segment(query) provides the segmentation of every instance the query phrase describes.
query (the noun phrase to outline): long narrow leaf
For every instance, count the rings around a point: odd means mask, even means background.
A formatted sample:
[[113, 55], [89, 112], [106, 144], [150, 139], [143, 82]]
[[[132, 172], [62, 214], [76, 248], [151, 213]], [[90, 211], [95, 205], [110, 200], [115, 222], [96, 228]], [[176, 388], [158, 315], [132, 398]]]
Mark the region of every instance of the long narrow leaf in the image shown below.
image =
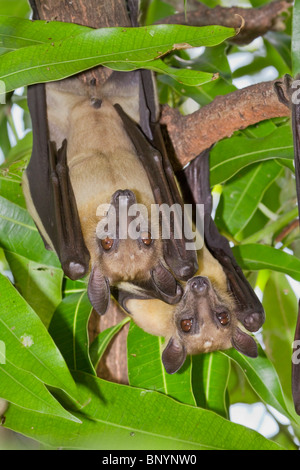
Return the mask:
[[261, 139], [252, 139], [242, 136], [237, 136], [221, 141], [212, 149], [210, 161], [211, 169], [210, 177], [212, 185], [221, 183], [231, 178], [243, 168], [255, 162], [279, 158], [293, 160], [294, 156], [292, 134], [290, 126], [283, 126], [278, 128], [275, 132]]
[[250, 244], [244, 245], [235, 246], [233, 249], [234, 254], [238, 262], [243, 269], [250, 270], [270, 269], [276, 271], [282, 272], [291, 276], [294, 280], [300, 281], [300, 260], [295, 256], [272, 247], [258, 244]]
[[[0, 310], [1, 314], [0, 319], [0, 338], [5, 344], [7, 361], [19, 369], [29, 372], [39, 379], [42, 382], [48, 385], [62, 390], [75, 400], [78, 395], [75, 384], [67, 367], [59, 351], [41, 321], [12, 285], [8, 279], [0, 274]], [[0, 396], [2, 396], [1, 388], [5, 388], [5, 384], [1, 380], [0, 385]]]
[[89, 352], [92, 363], [95, 369], [96, 370], [101, 359], [110, 342], [115, 336], [123, 327], [127, 323], [130, 321], [130, 317], [125, 317], [121, 322], [111, 327], [106, 329], [99, 334], [94, 340], [89, 348]]
[[72, 38], [45, 45], [26, 47], [0, 56], [0, 67], [1, 73], [0, 78], [6, 86], [6, 92], [22, 86], [38, 82], [47, 82], [64, 78], [98, 65], [104, 65], [119, 70], [130, 70], [137, 68], [151, 66], [151, 61], [159, 58], [168, 52], [185, 47], [204, 46], [212, 46], [220, 43], [235, 34], [235, 30], [218, 26], [198, 27], [190, 27], [179, 25], [159, 25], [150, 27], [132, 28], [105, 28], [78, 35]]
[[14, 366], [13, 364], [9, 363], [7, 358], [6, 364], [0, 364], [0, 373], [1, 389], [0, 394], [1, 398], [6, 400], [27, 410], [71, 420], [77, 422], [81, 421], [66, 411], [47, 389], [44, 384], [31, 374]]
[[70, 369], [75, 370], [79, 370], [88, 372], [95, 376], [95, 371], [92, 365], [89, 355], [89, 344], [87, 326], [92, 309], [86, 291], [67, 296], [60, 304], [54, 314], [49, 328], [49, 332], [65, 359]]
[[[28, 412], [15, 406], [10, 407], [6, 413], [6, 420], [4, 426], [51, 446], [55, 447], [77, 449], [127, 449], [196, 450], [204, 449], [208, 450], [235, 449], [276, 450], [283, 449], [278, 444], [269, 440], [252, 430], [229, 421], [212, 412], [191, 406], [182, 404], [160, 393], [140, 389], [107, 382], [83, 373], [76, 373], [75, 377], [80, 391], [85, 398], [86, 405], [78, 414], [83, 424], [74, 423], [64, 420], [59, 420], [55, 417], [49, 418], [45, 415], [42, 420], [38, 413]], [[55, 432], [48, 431], [55, 428]]]
[[0, 246], [7, 250], [25, 257], [36, 262], [56, 267], [60, 266], [57, 256], [53, 253], [46, 250], [44, 246], [43, 242], [33, 221], [26, 209], [15, 204], [0, 196]]
[[257, 164], [248, 167], [238, 175], [238, 178], [234, 178], [225, 185], [222, 192], [222, 199], [217, 211], [216, 216], [217, 222], [220, 217], [228, 232], [238, 241], [241, 237], [244, 229], [252, 217], [270, 184], [282, 173], [283, 169], [276, 161], [268, 161]]
[[75, 24], [50, 21], [33, 21], [14, 17], [0, 16], [0, 47], [8, 51], [16, 50], [20, 48], [44, 44], [50, 44], [54, 42], [66, 39], [90, 31], [91, 28]]
[[193, 389], [198, 405], [215, 412], [224, 417], [228, 418], [228, 412], [226, 398], [230, 369], [230, 360], [219, 352], [213, 352], [215, 353], [202, 354], [192, 358], [193, 384]]
[[159, 391], [184, 403], [195, 405], [196, 403], [192, 389], [192, 383], [190, 358], [188, 358], [184, 366], [178, 373], [171, 375], [167, 374], [163, 365], [161, 358], [163, 347], [163, 339], [146, 333], [140, 328], [133, 323], [131, 323], [128, 335], [127, 345], [128, 353], [128, 375], [130, 385], [147, 389]]
[[279, 379], [274, 367], [261, 348], [259, 348], [259, 356], [253, 359], [245, 356], [233, 349], [221, 353], [224, 354], [236, 362], [240, 366], [247, 378], [250, 384], [261, 399], [266, 403], [274, 407], [278, 411], [288, 417], [294, 419], [287, 406], [285, 400]]

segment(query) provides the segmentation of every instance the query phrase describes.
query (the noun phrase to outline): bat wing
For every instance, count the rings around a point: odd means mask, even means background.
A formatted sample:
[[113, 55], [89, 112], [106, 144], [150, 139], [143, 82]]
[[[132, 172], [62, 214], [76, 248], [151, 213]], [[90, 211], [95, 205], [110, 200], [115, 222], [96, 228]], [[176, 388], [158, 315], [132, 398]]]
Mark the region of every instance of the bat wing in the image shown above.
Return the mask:
[[181, 173], [179, 177], [182, 187], [183, 195], [185, 202], [193, 204], [204, 204], [204, 237], [206, 246], [211, 253], [220, 263], [227, 277], [231, 291], [235, 299], [238, 306], [237, 314], [238, 318], [247, 329], [252, 332], [256, 331], [263, 325], [265, 318], [264, 309], [251, 286], [248, 282], [235, 259], [227, 239], [220, 234], [211, 216], [212, 206], [212, 198], [209, 179], [209, 157], [210, 149], [207, 149], [195, 159]]
[[28, 192], [26, 199], [30, 201], [29, 207], [47, 248], [53, 248], [58, 256], [65, 274], [72, 279], [79, 279], [88, 273], [90, 256], [84, 242], [75, 199], [70, 180], [66, 158], [67, 148], [67, 140], [63, 142], [61, 148], [57, 149], [55, 143], [49, 141], [45, 87], [44, 83], [28, 87], [28, 103], [31, 115], [33, 132], [33, 147], [31, 159], [26, 171], [26, 176]]

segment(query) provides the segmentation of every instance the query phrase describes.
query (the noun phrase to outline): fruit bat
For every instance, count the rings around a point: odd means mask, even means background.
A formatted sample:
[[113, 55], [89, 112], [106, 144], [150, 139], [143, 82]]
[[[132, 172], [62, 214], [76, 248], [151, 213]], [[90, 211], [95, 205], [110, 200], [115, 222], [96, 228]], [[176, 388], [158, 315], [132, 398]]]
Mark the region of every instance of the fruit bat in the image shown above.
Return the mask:
[[243, 354], [252, 357], [257, 357], [257, 346], [255, 340], [245, 330], [253, 332], [258, 330], [263, 324], [265, 317], [263, 308], [255, 293], [243, 274], [234, 257], [227, 239], [220, 235], [211, 216], [212, 202], [209, 180], [209, 149], [201, 154], [185, 169], [178, 175], [185, 201], [193, 202], [196, 211], [200, 204], [204, 204], [204, 244], [202, 249], [198, 251], [198, 262], [199, 268], [195, 276], [184, 284], [184, 292], [180, 302], [175, 305], [168, 305], [158, 300], [143, 300], [119, 290], [117, 294], [117, 299], [125, 311], [130, 314], [135, 322], [148, 333], [165, 337], [165, 347], [162, 354], [162, 360], [167, 373], [176, 373], [184, 363], [187, 354], [195, 354], [227, 349], [234, 347]]
[[[92, 305], [100, 315], [107, 310], [110, 298], [110, 286], [116, 286], [121, 282], [131, 291], [171, 303], [178, 302], [182, 294], [182, 289], [178, 280], [186, 280], [193, 276], [197, 269], [197, 258], [195, 250], [187, 250], [184, 232], [184, 220], [175, 211], [169, 239], [163, 239], [161, 235], [162, 217], [160, 213], [150, 232], [148, 216], [152, 205], [183, 207], [183, 202], [166, 151], [158, 121], [159, 116], [155, 87], [151, 71], [140, 70], [131, 72], [113, 72], [100, 87], [94, 79], [86, 83], [77, 76], [55, 82], [30, 86], [28, 90], [28, 103], [32, 121], [33, 135], [33, 146], [32, 155], [23, 179], [24, 192], [28, 208], [44, 241], [46, 247], [56, 252], [66, 275], [75, 280], [89, 274], [88, 295]], [[132, 237], [124, 235], [124, 223], [126, 228], [137, 219], [129, 212], [137, 207], [146, 208], [146, 216], [142, 210], [138, 214], [138, 236]], [[175, 238], [175, 227], [181, 227], [183, 236]], [[123, 214], [122, 228], [119, 213]]]
[[[295, 172], [298, 207], [300, 207], [300, 113], [299, 94], [298, 90], [300, 82], [299, 81], [299, 75], [294, 81], [290, 75], [286, 75], [284, 78], [284, 82], [275, 82], [275, 90], [280, 101], [291, 109], [291, 121], [293, 133], [294, 149], [294, 156]], [[300, 415], [300, 366], [299, 361], [292, 362], [292, 392], [294, 404], [296, 412]], [[297, 346], [300, 339], [300, 305], [299, 303], [297, 324], [296, 324], [294, 341]]]

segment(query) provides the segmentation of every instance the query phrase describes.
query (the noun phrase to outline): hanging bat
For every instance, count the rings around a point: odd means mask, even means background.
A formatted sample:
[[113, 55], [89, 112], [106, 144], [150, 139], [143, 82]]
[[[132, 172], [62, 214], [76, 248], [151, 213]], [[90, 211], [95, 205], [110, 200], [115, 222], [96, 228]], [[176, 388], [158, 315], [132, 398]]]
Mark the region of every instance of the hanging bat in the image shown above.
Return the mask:
[[[299, 81], [299, 75], [294, 81], [290, 75], [286, 75], [284, 78], [284, 82], [275, 82], [275, 88], [279, 101], [281, 102], [291, 109], [291, 121], [293, 133], [294, 149], [294, 156], [295, 170], [296, 184], [298, 208], [300, 207], [300, 113], [299, 94], [298, 90], [300, 82]], [[300, 415], [300, 365], [297, 360], [296, 362], [292, 362], [292, 393], [295, 409], [298, 415]], [[297, 324], [296, 324], [294, 341], [296, 345], [300, 339], [300, 305], [299, 303]]]
[[[158, 122], [158, 107], [152, 73], [147, 71], [113, 72], [103, 85], [98, 86], [94, 80], [85, 83], [76, 76], [57, 82], [30, 86], [28, 90], [28, 101], [33, 131], [33, 149], [30, 162], [24, 175], [23, 184], [27, 205], [47, 248], [57, 253], [65, 275], [75, 280], [89, 274], [88, 293], [92, 305], [99, 314], [104, 314], [108, 307], [110, 296], [110, 286], [125, 283], [127, 289], [171, 303], [178, 303], [183, 292], [178, 280], [187, 280], [197, 271], [197, 257], [195, 250], [187, 250], [184, 232], [184, 222], [176, 211], [172, 227], [182, 227], [183, 238], [175, 238], [175, 229], [171, 231], [169, 239], [161, 239], [161, 217], [151, 228], [156, 233], [151, 233], [149, 219], [139, 212], [138, 237], [124, 236], [124, 222], [127, 229], [135, 219], [129, 212], [141, 204], [149, 215], [151, 205], [184, 206], [164, 145]], [[114, 231], [109, 229], [115, 214]], [[122, 229], [119, 217], [119, 213], [126, 214], [122, 218]]]
[[245, 328], [252, 332], [256, 331], [262, 326], [265, 317], [263, 307], [234, 258], [228, 242], [225, 238], [220, 235], [211, 216], [211, 195], [209, 181], [209, 150], [206, 150], [183, 171], [179, 178], [185, 195], [185, 201], [193, 202], [196, 210], [199, 204], [204, 204], [204, 244], [202, 249], [198, 251], [198, 262], [199, 268], [195, 276], [185, 283], [184, 293], [179, 303], [175, 305], [168, 305], [158, 300], [142, 300], [122, 291], [115, 292], [116, 298], [125, 311], [130, 314], [135, 322], [148, 333], [165, 337], [166, 346], [162, 354], [162, 360], [167, 373], [176, 373], [184, 363], [187, 354], [196, 354], [218, 350], [224, 350], [234, 347], [243, 354], [252, 357], [257, 357], [257, 346], [254, 338], [245, 332]]

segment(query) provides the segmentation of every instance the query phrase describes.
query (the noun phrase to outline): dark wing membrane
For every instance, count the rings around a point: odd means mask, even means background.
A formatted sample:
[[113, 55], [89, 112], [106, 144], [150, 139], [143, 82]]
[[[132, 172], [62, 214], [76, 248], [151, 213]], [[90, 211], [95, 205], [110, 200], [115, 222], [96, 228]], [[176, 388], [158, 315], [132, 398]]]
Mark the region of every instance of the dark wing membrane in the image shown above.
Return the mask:
[[229, 282], [230, 289], [237, 303], [237, 317], [248, 330], [253, 332], [258, 330], [264, 322], [265, 318], [264, 310], [262, 305], [251, 286], [248, 282], [234, 257], [231, 249], [228, 240], [220, 234], [211, 216], [212, 206], [212, 198], [209, 180], [209, 157], [210, 149], [207, 149], [189, 164], [178, 176], [182, 189], [184, 201], [193, 205], [200, 204], [204, 204], [204, 237], [206, 246], [211, 253], [219, 262], [222, 266]]
[[79, 219], [75, 197], [72, 188], [67, 165], [67, 144], [66, 140], [58, 151], [54, 142], [49, 142], [49, 136], [47, 120], [46, 93], [44, 83], [28, 87], [28, 103], [32, 121], [33, 135], [33, 146], [32, 155], [26, 173], [28, 181], [31, 199], [38, 217], [35, 221], [42, 235], [46, 234], [58, 256], [65, 274], [72, 279], [78, 279], [88, 273], [90, 257], [84, 242]]

